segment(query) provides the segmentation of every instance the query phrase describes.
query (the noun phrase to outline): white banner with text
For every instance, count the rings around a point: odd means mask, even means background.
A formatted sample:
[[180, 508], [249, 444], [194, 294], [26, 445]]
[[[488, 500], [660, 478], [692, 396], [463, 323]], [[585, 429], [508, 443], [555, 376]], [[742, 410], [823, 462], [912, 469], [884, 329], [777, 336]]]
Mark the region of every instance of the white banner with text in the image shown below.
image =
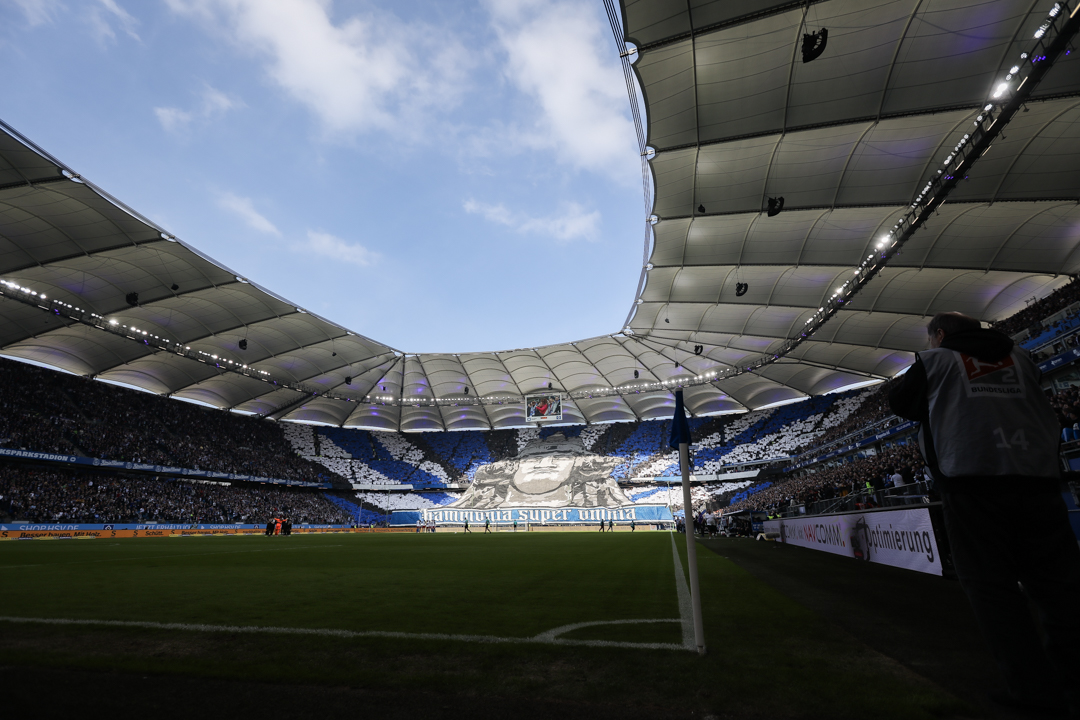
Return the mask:
[[938, 575], [942, 574], [937, 542], [927, 507], [825, 516], [765, 520], [765, 532], [779, 532], [781, 542], [872, 562]]

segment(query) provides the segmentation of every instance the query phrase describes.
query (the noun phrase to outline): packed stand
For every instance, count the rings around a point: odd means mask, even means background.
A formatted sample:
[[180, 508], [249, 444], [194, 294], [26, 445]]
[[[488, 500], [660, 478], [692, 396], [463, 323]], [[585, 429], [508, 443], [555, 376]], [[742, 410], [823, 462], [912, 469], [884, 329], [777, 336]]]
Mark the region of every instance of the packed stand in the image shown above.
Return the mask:
[[895, 471], [900, 473], [907, 485], [924, 481], [927, 477], [926, 468], [916, 444], [912, 443], [893, 445], [879, 454], [868, 456], [813, 472], [804, 472], [761, 489], [731, 503], [729, 507], [731, 511], [747, 509], [777, 513], [782, 509], [836, 498], [866, 490], [868, 481], [874, 490], [883, 490], [891, 483], [886, 478]]
[[293, 453], [276, 423], [224, 412], [0, 358], [0, 446], [77, 455], [110, 460], [310, 482], [329, 481], [325, 470]]
[[364, 507], [360, 504], [354, 503], [344, 498], [331, 495], [327, 495], [327, 500], [331, 502], [348, 515], [352, 519], [350, 524], [362, 527], [372, 527], [386, 524], [388, 520], [388, 515], [383, 512], [377, 512]]
[[1080, 301], [1080, 283], [1075, 277], [1071, 282], [1042, 299], [1031, 304], [1022, 310], [1003, 320], [989, 326], [1009, 336], [1014, 336], [1027, 330], [1033, 337], [1039, 335], [1047, 329], [1044, 325], [1044, 319]]
[[[722, 481], [698, 484], [691, 486], [691, 502], [694, 508], [699, 509], [707, 506], [724, 505], [731, 496], [754, 484], [756, 480], [745, 480], [741, 481]], [[662, 501], [667, 504], [675, 511], [683, 509], [683, 494], [681, 486], [676, 485], [670, 489], [670, 496], [662, 495], [652, 502]]]
[[355, 492], [355, 498], [363, 503], [377, 507], [385, 511], [402, 510], [413, 510], [439, 507], [455, 501], [461, 497], [461, 493], [450, 493], [428, 492], [424, 493], [400, 492], [372, 492]]
[[1060, 426], [1064, 429], [1080, 428], [1080, 388], [1072, 386], [1058, 392], [1050, 397], [1050, 402], [1058, 418]]
[[352, 518], [319, 493], [312, 491], [244, 488], [206, 482], [121, 476], [98, 472], [32, 469], [16, 465], [0, 465], [0, 511], [9, 515], [15, 520], [56, 523], [98, 523], [151, 522], [185, 524], [196, 523], [237, 523], [260, 524], [275, 516], [286, 516], [295, 524], [348, 524]]
[[898, 424], [903, 421], [895, 418], [888, 404], [888, 394], [901, 380], [901, 376], [880, 384], [869, 390], [861, 391], [865, 396], [855, 409], [846, 412], [841, 420], [830, 425], [819, 436], [808, 438], [796, 446], [796, 453], [800, 453], [812, 448], [825, 446], [847, 436], [871, 428], [882, 429], [895, 423], [878, 424], [884, 419], [891, 418]]
[[437, 459], [453, 473], [452, 477], [463, 483], [471, 482], [479, 468], [492, 462], [494, 458], [485, 441], [483, 431], [463, 431], [425, 434], [422, 438]]

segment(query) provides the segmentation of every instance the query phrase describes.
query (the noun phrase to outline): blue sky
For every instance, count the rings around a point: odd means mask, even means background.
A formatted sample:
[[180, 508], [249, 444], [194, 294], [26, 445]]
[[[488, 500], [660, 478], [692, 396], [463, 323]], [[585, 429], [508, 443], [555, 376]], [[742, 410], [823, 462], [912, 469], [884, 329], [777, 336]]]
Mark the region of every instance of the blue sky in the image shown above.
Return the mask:
[[0, 0], [0, 117], [75, 170], [193, 246], [254, 281], [341, 325], [411, 353], [501, 350], [575, 340], [618, 331], [634, 299], [645, 229], [639, 160], [618, 54], [601, 2], [496, 0], [474, 2], [302, 0]]

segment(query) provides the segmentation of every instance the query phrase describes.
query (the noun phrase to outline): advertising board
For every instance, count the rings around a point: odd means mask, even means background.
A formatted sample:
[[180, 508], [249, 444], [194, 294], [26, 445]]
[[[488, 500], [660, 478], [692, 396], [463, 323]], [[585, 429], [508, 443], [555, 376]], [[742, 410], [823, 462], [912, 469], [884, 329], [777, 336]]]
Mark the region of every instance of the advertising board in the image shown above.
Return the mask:
[[942, 570], [937, 543], [928, 507], [915, 507], [902, 509], [860, 513], [765, 520], [764, 531], [780, 533], [779, 542], [832, 553], [870, 562], [889, 565], [941, 576]]

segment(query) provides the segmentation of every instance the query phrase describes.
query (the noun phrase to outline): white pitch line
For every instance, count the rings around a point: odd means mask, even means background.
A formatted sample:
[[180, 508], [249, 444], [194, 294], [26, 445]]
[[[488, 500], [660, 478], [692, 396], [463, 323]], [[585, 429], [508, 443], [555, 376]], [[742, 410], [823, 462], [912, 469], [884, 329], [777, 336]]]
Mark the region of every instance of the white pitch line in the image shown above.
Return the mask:
[[675, 533], [670, 533], [676, 579], [676, 587], [679, 605], [680, 617], [682, 624], [682, 632], [683, 648], [696, 651], [696, 642], [693, 621], [693, 614], [691, 596], [685, 576], [675, 540]]
[[[264, 626], [237, 626], [173, 623], [163, 623], [147, 621], [88, 620], [55, 618], [33, 618], [0, 616], [0, 622], [70, 626], [91, 626], [205, 632], [258, 634], [304, 635], [349, 638], [390, 638], [416, 640], [446, 640], [490, 644], [541, 644], [575, 646], [670, 650], [686, 650], [685, 646], [672, 643], [646, 643], [594, 640], [574, 640], [554, 638], [548, 639], [545, 632], [535, 637], [522, 638], [479, 635], [467, 635], [428, 633], [414, 633], [383, 631], [356, 631], [316, 628], [295, 628]], [[621, 622], [659, 622], [650, 620]]]
[[582, 628], [596, 626], [612, 625], [635, 624], [662, 623], [674, 623], [681, 622], [681, 619], [626, 619], [624, 620], [613, 620], [576, 623], [562, 626], [544, 632], [531, 638], [536, 641], [543, 641], [547, 642], [555, 640], [558, 636]]

